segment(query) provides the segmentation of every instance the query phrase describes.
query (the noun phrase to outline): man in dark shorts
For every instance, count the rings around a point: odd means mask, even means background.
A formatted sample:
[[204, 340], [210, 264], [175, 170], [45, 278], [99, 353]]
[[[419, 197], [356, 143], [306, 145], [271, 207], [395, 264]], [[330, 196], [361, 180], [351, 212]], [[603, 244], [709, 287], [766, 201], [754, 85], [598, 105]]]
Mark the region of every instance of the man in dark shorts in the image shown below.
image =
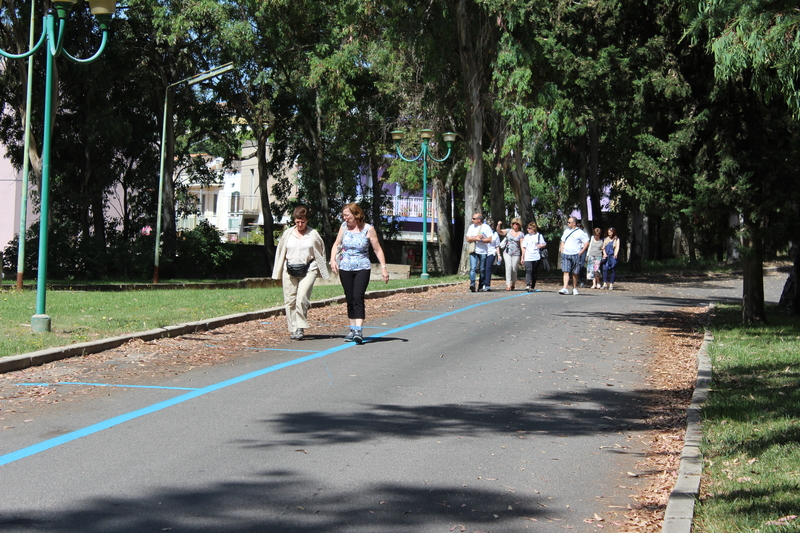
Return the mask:
[[568, 226], [563, 233], [560, 244], [560, 250], [562, 263], [563, 281], [563, 288], [559, 290], [559, 294], [570, 295], [569, 286], [570, 277], [572, 277], [573, 283], [572, 295], [578, 295], [578, 281], [580, 269], [582, 265], [581, 257], [586, 251], [590, 243], [588, 235], [584, 231], [577, 227], [577, 218], [570, 216], [568, 220]]

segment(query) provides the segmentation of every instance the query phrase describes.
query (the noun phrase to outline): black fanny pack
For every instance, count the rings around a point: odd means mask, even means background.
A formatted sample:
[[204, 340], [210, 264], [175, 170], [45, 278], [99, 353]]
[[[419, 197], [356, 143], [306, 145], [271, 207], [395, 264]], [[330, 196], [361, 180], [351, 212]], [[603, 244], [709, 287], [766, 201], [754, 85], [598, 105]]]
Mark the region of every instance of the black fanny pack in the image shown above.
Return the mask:
[[286, 270], [289, 275], [293, 277], [304, 277], [307, 273], [310, 266], [310, 263], [305, 264], [286, 264]]

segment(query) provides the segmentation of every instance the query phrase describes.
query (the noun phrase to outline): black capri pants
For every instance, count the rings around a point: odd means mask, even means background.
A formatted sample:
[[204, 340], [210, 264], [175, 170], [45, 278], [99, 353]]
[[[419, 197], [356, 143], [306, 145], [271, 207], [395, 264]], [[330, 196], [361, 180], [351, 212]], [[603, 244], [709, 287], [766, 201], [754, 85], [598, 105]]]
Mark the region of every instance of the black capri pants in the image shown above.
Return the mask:
[[366, 289], [369, 283], [371, 271], [368, 269], [363, 270], [349, 271], [340, 270], [340, 280], [344, 290], [347, 304], [348, 319], [365, 319], [365, 304], [364, 302]]

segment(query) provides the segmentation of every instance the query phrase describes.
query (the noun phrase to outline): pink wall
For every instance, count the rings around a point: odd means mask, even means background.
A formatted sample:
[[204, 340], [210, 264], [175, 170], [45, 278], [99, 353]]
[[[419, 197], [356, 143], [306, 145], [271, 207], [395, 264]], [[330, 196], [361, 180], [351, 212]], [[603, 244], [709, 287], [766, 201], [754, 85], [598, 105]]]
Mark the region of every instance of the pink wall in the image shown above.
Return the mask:
[[5, 157], [0, 160], [0, 250], [5, 248], [8, 242], [12, 240], [19, 227], [19, 209], [20, 201], [21, 179], [19, 174]]
[[[21, 174], [13, 168], [8, 159], [2, 157], [0, 161], [0, 251], [5, 248], [19, 231], [22, 179]], [[29, 199], [28, 205], [27, 226], [38, 220], [38, 215], [32, 214], [32, 206]]]

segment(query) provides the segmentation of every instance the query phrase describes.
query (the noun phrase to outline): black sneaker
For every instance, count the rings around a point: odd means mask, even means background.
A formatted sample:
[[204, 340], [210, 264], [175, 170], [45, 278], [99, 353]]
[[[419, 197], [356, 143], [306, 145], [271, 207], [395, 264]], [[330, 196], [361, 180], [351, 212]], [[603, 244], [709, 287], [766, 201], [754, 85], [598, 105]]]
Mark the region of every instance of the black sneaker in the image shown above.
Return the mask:
[[354, 335], [353, 339], [355, 343], [359, 345], [363, 343], [362, 332], [359, 330], [357, 330]]
[[476, 288], [475, 285], [470, 285], [469, 288], [470, 292], [476, 292]]
[[344, 342], [353, 342], [355, 338], [355, 332], [352, 328], [344, 338]]

